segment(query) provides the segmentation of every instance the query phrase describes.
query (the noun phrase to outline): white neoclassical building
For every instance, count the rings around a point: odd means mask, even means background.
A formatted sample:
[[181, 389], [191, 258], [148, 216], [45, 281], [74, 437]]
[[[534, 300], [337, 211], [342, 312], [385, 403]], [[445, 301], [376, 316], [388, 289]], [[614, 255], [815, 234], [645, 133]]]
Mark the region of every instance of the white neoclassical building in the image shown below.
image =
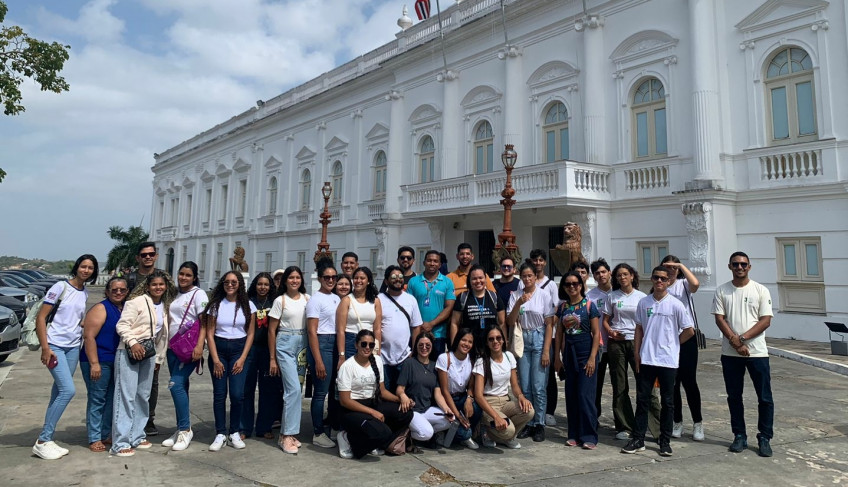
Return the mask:
[[695, 301], [707, 336], [718, 336], [708, 309], [714, 287], [730, 278], [727, 259], [737, 249], [752, 256], [752, 277], [770, 288], [777, 310], [769, 335], [821, 340], [827, 337], [824, 319], [848, 322], [848, 13], [843, 1], [805, 0], [505, 0], [503, 17], [500, 0], [463, 0], [442, 12], [442, 41], [435, 16], [398, 33], [394, 41], [231, 118], [155, 157], [152, 233], [171, 267], [189, 259], [198, 263], [204, 285], [211, 286], [237, 245], [245, 247], [252, 272], [297, 265], [309, 270], [321, 232], [322, 182], [332, 183], [330, 241], [332, 251], [356, 250], [362, 263], [382, 271], [403, 244], [422, 252], [433, 247], [452, 256], [458, 242], [471, 242], [479, 261], [487, 263], [502, 222], [500, 195], [506, 176], [499, 159], [505, 143], [513, 143], [519, 156], [512, 180], [517, 192], [512, 222], [522, 253], [560, 243], [562, 223], [575, 220], [583, 228], [583, 252], [589, 260], [602, 256], [613, 264], [624, 261], [648, 272], [666, 253], [679, 256], [703, 281]]

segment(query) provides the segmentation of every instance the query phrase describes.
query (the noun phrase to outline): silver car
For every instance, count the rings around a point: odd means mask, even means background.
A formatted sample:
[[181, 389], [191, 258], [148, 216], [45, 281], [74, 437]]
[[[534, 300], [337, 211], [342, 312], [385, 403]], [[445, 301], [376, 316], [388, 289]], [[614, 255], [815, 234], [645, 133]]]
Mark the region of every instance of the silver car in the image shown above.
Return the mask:
[[17, 350], [20, 342], [22, 325], [13, 311], [8, 308], [0, 306], [0, 363], [6, 360], [8, 356]]

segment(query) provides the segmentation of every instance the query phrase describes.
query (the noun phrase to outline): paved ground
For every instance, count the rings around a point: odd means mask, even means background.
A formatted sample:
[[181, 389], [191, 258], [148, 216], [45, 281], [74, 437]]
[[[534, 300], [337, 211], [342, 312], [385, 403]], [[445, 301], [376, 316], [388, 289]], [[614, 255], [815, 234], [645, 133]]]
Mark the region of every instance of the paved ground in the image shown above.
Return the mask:
[[[228, 448], [216, 453], [207, 451], [214, 434], [211, 384], [208, 373], [192, 379], [191, 394], [195, 440], [185, 452], [172, 452], [157, 445], [165, 436], [152, 438], [157, 446], [128, 459], [88, 452], [84, 424], [85, 390], [79, 371], [76, 375], [77, 394], [58, 425], [56, 440], [71, 449], [71, 454], [58, 461], [44, 461], [33, 456], [30, 450], [40, 430], [52, 380], [34, 352], [19, 351], [0, 367], [0, 471], [5, 485], [25, 486], [82, 485], [294, 485], [303, 486], [352, 485], [530, 485], [549, 486], [569, 484], [602, 485], [621, 483], [631, 486], [652, 485], [848, 485], [848, 377], [802, 363], [777, 357], [771, 359], [776, 418], [773, 458], [758, 458], [754, 447], [740, 455], [726, 452], [731, 438], [717, 342], [710, 342], [707, 350], [701, 352], [699, 371], [707, 440], [697, 444], [691, 440], [691, 422], [687, 417], [685, 438], [673, 441], [674, 457], [662, 458], [651, 444], [646, 452], [634, 455], [619, 454], [623, 442], [612, 439], [609, 384], [604, 395], [600, 445], [592, 452], [564, 447], [564, 402], [561, 398], [557, 414], [560, 426], [548, 429], [548, 441], [539, 444], [525, 439], [521, 450], [483, 449], [476, 452], [464, 449], [427, 451], [423, 454], [398, 457], [367, 457], [360, 461], [340, 459], [335, 451], [312, 447], [306, 434], [301, 435], [304, 446], [298, 456], [285, 455], [269, 440], [248, 439], [245, 451]], [[157, 422], [164, 434], [173, 431], [175, 419], [164, 373]], [[755, 442], [756, 398], [749, 386], [745, 394], [750, 438]], [[309, 415], [304, 413], [302, 431], [309, 431]]]

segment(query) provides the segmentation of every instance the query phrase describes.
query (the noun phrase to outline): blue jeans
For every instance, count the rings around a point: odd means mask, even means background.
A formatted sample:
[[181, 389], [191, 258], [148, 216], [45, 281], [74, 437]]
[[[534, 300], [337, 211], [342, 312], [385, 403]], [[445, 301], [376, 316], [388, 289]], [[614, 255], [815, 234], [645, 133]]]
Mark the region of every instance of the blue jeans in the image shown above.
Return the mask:
[[721, 360], [731, 421], [732, 432], [736, 435], [742, 435], [747, 437], [744, 415], [743, 393], [744, 379], [746, 370], [751, 377], [758, 400], [758, 438], [762, 436], [770, 440], [773, 438], [774, 404], [770, 382], [770, 365], [768, 357], [737, 357], [721, 355]]
[[113, 440], [111, 451], [113, 455], [123, 449], [133, 448], [145, 440], [146, 436], [144, 429], [149, 417], [149, 402], [155, 366], [155, 358], [150, 358], [134, 364], [130, 364], [128, 352], [122, 347], [116, 353], [114, 373], [115, 381], [114, 407], [112, 428]]
[[[220, 379], [214, 376], [214, 363], [209, 360], [209, 366], [212, 377], [213, 391], [213, 410], [217, 434], [230, 434], [238, 432], [242, 412], [246, 374], [243, 369], [241, 373], [233, 374], [232, 370], [245, 348], [246, 338], [232, 339], [227, 339], [216, 336], [214, 337], [218, 358], [223, 365], [224, 371]], [[227, 429], [226, 402], [229, 391], [230, 405], [229, 427]]]
[[87, 390], [86, 421], [89, 444], [111, 438], [114, 390], [114, 379], [113, 374], [114, 362], [99, 362], [101, 369], [101, 377], [95, 381], [90, 378], [91, 366], [89, 362], [80, 362], [80, 367]]
[[281, 429], [283, 435], [299, 435], [302, 404], [300, 377], [305, 376], [305, 359], [306, 337], [304, 332], [289, 331], [282, 329], [277, 331], [276, 352], [276, 358], [280, 373], [283, 390], [283, 412], [281, 420], [282, 424]]
[[[255, 419], [255, 432], [258, 437], [271, 432], [273, 422], [280, 417], [283, 406], [283, 392], [282, 383], [278, 377], [269, 376], [270, 354], [267, 344], [254, 344], [245, 365], [246, 379], [241, 423], [239, 431], [249, 437], [253, 435]], [[255, 402], [257, 383], [259, 391], [258, 410], [254, 406]]]
[[547, 386], [548, 374], [550, 367], [542, 367], [541, 360], [544, 349], [545, 326], [537, 329], [523, 332], [524, 346], [523, 356], [518, 361], [518, 371], [520, 386], [522, 391], [533, 406], [535, 414], [527, 426], [544, 426], [547, 400]]
[[191, 429], [191, 425], [189, 399], [189, 379], [191, 375], [195, 370], [197, 366], [197, 362], [183, 363], [179, 360], [175, 353], [169, 349], [166, 354], [170, 377], [168, 387], [174, 402], [178, 431], [187, 431]]
[[[470, 428], [467, 428], [460, 426], [457, 431], [453, 443], [458, 443], [471, 438], [474, 430], [480, 421], [483, 413], [481, 408], [475, 401], [473, 404], [473, 415], [468, 419], [470, 423]], [[460, 412], [464, 412], [465, 402], [469, 399], [467, 393], [462, 393], [452, 394], [451, 396], [457, 408]]]
[[75, 387], [73, 381], [73, 377], [79, 361], [80, 347], [61, 347], [50, 344], [50, 349], [56, 354], [57, 364], [53, 369], [48, 369], [53, 377], [54, 383], [51, 389], [50, 400], [45, 415], [45, 421], [41, 432], [38, 438], [40, 442], [52, 441], [56, 426], [65, 409], [75, 394]]
[[[335, 383], [337, 363], [336, 338], [334, 334], [318, 335], [320, 355], [326, 371], [326, 377], [322, 380], [315, 375], [315, 361], [311, 348], [307, 346], [307, 360], [313, 376], [313, 394], [311, 404], [311, 417], [315, 436], [325, 432], [323, 416], [324, 403], [329, 393], [335, 390]], [[339, 404], [332, 395], [328, 408], [328, 420], [332, 429], [339, 429]]]

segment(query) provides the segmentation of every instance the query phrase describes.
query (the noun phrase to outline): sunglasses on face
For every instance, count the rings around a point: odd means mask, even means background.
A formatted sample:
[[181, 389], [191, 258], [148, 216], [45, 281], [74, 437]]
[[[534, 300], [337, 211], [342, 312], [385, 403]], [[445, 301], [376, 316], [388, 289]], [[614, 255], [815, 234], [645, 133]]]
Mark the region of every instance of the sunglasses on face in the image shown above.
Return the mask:
[[568, 281], [563, 285], [566, 287], [579, 287], [580, 285], [580, 283], [578, 282]]
[[375, 348], [375, 342], [373, 342], [361, 341], [359, 344], [360, 348], [364, 348], [373, 349]]
[[503, 337], [498, 335], [498, 336], [487, 337], [488, 342], [492, 343], [499, 342], [503, 341]]
[[391, 280], [402, 280], [404, 276], [401, 274], [393, 274], [389, 276], [390, 281]]
[[749, 263], [745, 262], [732, 262], [731, 265], [734, 268], [740, 268], [744, 269], [748, 267], [749, 265]]
[[339, 277], [336, 275], [325, 275], [321, 276], [321, 278], [326, 281], [333, 281], [337, 279]]
[[397, 259], [404, 261], [411, 260], [413, 260], [413, 257], [411, 256], [401, 256]]
[[127, 293], [129, 289], [125, 288], [114, 288], [110, 291], [113, 293]]
[[668, 277], [656, 275], [652, 275], [651, 278], [652, 281], [659, 282], [666, 282], [670, 279]]
[[238, 281], [224, 281], [223, 284], [225, 286], [238, 286]]
[[513, 266], [511, 265], [501, 265], [500, 268], [505, 270], [509, 270], [513, 269]]
[[155, 252], [149, 252], [145, 253], [138, 253], [139, 257], [144, 258], [151, 258], [156, 256], [158, 254]]

